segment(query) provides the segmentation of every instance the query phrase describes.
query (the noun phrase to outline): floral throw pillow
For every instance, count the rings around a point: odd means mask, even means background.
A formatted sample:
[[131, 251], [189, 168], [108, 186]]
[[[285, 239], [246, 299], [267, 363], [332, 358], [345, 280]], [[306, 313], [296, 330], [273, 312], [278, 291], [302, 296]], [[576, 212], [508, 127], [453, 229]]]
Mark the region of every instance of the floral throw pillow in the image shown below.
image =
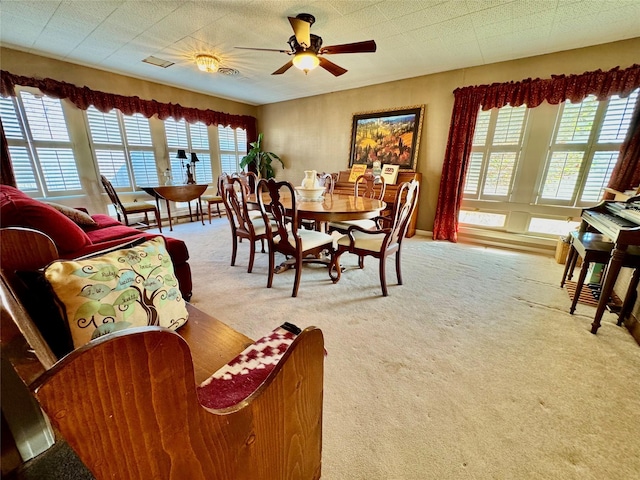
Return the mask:
[[126, 328], [144, 326], [162, 326], [175, 330], [187, 321], [188, 315], [185, 302], [181, 295], [170, 257], [166, 249], [163, 237], [156, 237], [135, 247], [112, 251], [104, 255], [81, 260], [58, 260], [47, 266], [44, 273], [60, 304], [68, 322], [75, 349], [103, 335]]

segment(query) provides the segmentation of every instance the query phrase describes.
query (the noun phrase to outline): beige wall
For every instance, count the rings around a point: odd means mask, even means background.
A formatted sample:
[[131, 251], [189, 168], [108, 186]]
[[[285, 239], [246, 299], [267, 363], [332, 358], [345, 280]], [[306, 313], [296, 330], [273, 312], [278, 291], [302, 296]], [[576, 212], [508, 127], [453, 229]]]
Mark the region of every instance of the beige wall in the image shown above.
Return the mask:
[[259, 129], [265, 136], [265, 148], [281, 155], [286, 166], [285, 170], [276, 172], [278, 176], [299, 185], [304, 170], [335, 171], [348, 168], [352, 113], [425, 104], [425, 117], [418, 155], [417, 170], [421, 172], [423, 180], [419, 206], [418, 230], [432, 231], [441, 173], [453, 105], [453, 91], [459, 87], [536, 78], [547, 78], [554, 74], [577, 74], [598, 69], [607, 70], [616, 66], [625, 68], [639, 61], [640, 38], [625, 41], [524, 59], [430, 75], [341, 92], [261, 106], [258, 113]]

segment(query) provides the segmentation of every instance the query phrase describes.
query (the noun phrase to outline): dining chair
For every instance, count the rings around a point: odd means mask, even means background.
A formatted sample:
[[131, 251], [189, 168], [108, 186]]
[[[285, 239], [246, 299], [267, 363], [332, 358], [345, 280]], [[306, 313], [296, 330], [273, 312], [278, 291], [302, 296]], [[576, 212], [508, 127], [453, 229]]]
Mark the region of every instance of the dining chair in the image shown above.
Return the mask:
[[218, 186], [218, 189], [215, 195], [202, 195], [199, 199], [207, 205], [209, 222], [211, 225], [212, 217], [212, 205], [215, 205], [217, 210], [217, 216], [221, 218], [221, 214], [220, 205], [225, 205], [220, 191]]
[[398, 188], [392, 218], [380, 217], [378, 228], [371, 230], [355, 225], [350, 226], [345, 235], [338, 239], [331, 269], [331, 274], [335, 283], [339, 280], [342, 273], [339, 258], [345, 251], [359, 256], [359, 269], [364, 267], [363, 256], [371, 256], [379, 259], [379, 270], [380, 282], [383, 296], [388, 296], [386, 277], [386, 258], [395, 253], [396, 274], [399, 286], [403, 284], [401, 270], [401, 248], [403, 239], [406, 233], [411, 216], [416, 206], [419, 193], [419, 181], [413, 180], [409, 182], [405, 182]]
[[[384, 177], [378, 177], [379, 183], [376, 183], [376, 177], [370, 171], [357, 177], [354, 187], [354, 196], [358, 197], [371, 198], [383, 201], [386, 188]], [[365, 229], [375, 229], [379, 227], [374, 219], [363, 219], [361, 220], [355, 220], [335, 222], [330, 222], [327, 226], [328, 232], [337, 231], [345, 235], [349, 227], [354, 225]]]
[[[273, 179], [262, 179], [258, 181], [257, 197], [264, 224], [266, 225], [269, 256], [269, 270], [267, 288], [272, 287], [275, 270], [275, 252], [279, 252], [292, 261], [295, 273], [292, 297], [296, 297], [299, 288], [303, 259], [311, 255], [317, 258], [325, 251], [329, 251], [333, 256], [333, 237], [323, 232], [298, 228], [298, 214], [294, 189], [291, 183], [285, 181], [279, 182]], [[290, 199], [292, 205], [287, 209], [283, 204], [283, 198]]]
[[103, 175], [101, 175], [101, 182], [116, 212], [117, 219], [120, 223], [123, 217], [125, 225], [130, 226], [129, 219], [129, 215], [140, 214], [144, 214], [145, 220], [144, 224], [149, 227], [149, 220], [148, 215], [150, 211], [154, 213], [157, 226], [160, 232], [162, 232], [162, 226], [158, 209], [152, 204], [145, 202], [138, 202], [122, 203], [115, 189], [110, 181]]
[[261, 216], [252, 218], [249, 213], [246, 190], [240, 178], [223, 174], [218, 178], [219, 189], [222, 194], [223, 199], [231, 229], [232, 237], [232, 247], [231, 266], [235, 265], [239, 240], [241, 242], [243, 238], [249, 240], [250, 245], [249, 256], [248, 273], [252, 273], [255, 255], [255, 242], [260, 240], [262, 247], [262, 253], [265, 253], [264, 242], [267, 237], [268, 233]]
[[[337, 174], [323, 172], [321, 173], [317, 173], [318, 187], [325, 187], [324, 193], [329, 195], [333, 194], [335, 183], [335, 179], [337, 176]], [[300, 219], [301, 226], [307, 229], [312, 229], [326, 232], [326, 222], [320, 222], [315, 220], [307, 219]]]

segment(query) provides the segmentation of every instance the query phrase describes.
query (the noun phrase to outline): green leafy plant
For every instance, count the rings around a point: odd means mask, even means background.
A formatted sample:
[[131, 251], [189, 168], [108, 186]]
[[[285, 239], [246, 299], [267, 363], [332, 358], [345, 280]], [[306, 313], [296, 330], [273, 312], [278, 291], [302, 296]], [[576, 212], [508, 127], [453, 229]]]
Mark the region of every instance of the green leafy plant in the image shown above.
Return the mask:
[[275, 173], [273, 169], [272, 162], [274, 160], [278, 160], [282, 166], [282, 168], [285, 168], [284, 164], [279, 156], [272, 152], [263, 151], [261, 146], [263, 135], [264, 134], [260, 133], [256, 142], [250, 143], [251, 149], [240, 161], [240, 167], [244, 168], [249, 165], [253, 164], [259, 177], [267, 179], [275, 177]]

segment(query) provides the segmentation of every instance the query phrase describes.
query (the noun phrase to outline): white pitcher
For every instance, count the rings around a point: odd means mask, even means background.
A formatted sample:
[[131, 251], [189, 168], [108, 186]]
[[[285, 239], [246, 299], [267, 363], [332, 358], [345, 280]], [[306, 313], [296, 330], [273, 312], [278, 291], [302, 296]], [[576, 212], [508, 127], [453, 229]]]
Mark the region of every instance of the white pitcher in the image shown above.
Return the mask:
[[307, 189], [312, 189], [318, 187], [318, 183], [317, 174], [316, 170], [308, 170], [304, 172], [305, 176], [301, 183], [302, 188]]

